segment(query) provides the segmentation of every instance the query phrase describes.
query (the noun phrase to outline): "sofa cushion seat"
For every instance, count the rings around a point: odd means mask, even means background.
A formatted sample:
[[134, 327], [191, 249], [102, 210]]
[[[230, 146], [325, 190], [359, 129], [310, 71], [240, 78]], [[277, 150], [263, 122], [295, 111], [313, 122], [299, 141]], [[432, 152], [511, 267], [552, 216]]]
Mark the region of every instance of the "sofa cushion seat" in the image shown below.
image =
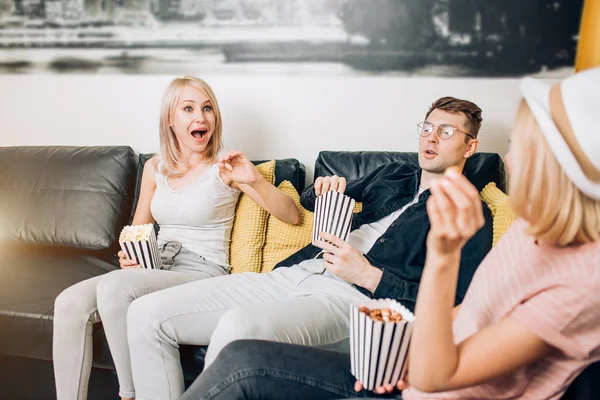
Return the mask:
[[[62, 249], [25, 246], [0, 247], [0, 323], [0, 354], [45, 360], [52, 360], [53, 311], [55, 298], [66, 288], [80, 281], [117, 269], [116, 260], [110, 262], [89, 252], [66, 252]], [[94, 325], [94, 367], [112, 368], [112, 362], [100, 323]]]

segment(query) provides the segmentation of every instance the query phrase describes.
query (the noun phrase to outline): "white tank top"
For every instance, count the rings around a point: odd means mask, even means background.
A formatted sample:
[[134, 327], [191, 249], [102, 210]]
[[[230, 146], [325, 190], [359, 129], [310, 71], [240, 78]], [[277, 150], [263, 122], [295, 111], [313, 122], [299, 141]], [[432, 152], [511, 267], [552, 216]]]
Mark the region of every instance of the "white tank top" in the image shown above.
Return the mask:
[[167, 178], [161, 171], [160, 165], [155, 173], [156, 183], [156, 189], [151, 204], [151, 214], [160, 227], [158, 238], [159, 245], [169, 241], [179, 242], [185, 248], [203, 257], [209, 261], [227, 268], [229, 267], [229, 250], [235, 210], [240, 191], [227, 185], [222, 181], [217, 164], [213, 164], [196, 180], [180, 189], [173, 189], [169, 186]]

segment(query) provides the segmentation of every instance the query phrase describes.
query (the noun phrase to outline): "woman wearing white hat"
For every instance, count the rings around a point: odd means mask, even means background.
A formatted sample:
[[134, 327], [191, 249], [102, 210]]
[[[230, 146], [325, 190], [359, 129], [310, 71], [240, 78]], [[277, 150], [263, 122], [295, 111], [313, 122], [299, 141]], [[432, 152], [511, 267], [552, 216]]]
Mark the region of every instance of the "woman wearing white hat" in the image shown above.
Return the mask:
[[[521, 86], [523, 98], [512, 133], [512, 145], [506, 161], [511, 172], [510, 189], [512, 209], [519, 217], [479, 267], [456, 318], [452, 322], [452, 305], [448, 296], [454, 293], [456, 251], [482, 224], [471, 216], [480, 215], [477, 192], [466, 180], [451, 171], [433, 187], [428, 210], [432, 226], [428, 240], [428, 256], [416, 306], [416, 318], [410, 354], [409, 388], [402, 393], [404, 399], [439, 398], [462, 399], [558, 399], [578, 374], [588, 365], [600, 359], [600, 67], [574, 75], [551, 87], [531, 78], [523, 79]], [[415, 388], [438, 393], [426, 395]]]
[[[524, 97], [513, 129], [511, 150], [507, 160], [511, 172], [510, 187], [512, 207], [519, 218], [491, 251], [478, 269], [462, 304], [453, 310], [461, 248], [484, 224], [478, 191], [459, 173], [449, 169], [444, 178], [432, 184], [428, 208], [431, 224], [426, 265], [419, 289], [407, 381], [397, 383], [404, 399], [559, 399], [578, 374], [590, 364], [600, 359], [600, 67], [577, 74], [552, 87], [529, 78], [523, 80], [521, 88]], [[259, 398], [263, 399], [294, 398], [328, 399], [368, 395], [350, 374], [348, 356], [327, 350], [258, 341], [241, 341], [229, 345], [191, 387], [181, 400]], [[397, 389], [390, 386], [375, 390], [379, 395]]]

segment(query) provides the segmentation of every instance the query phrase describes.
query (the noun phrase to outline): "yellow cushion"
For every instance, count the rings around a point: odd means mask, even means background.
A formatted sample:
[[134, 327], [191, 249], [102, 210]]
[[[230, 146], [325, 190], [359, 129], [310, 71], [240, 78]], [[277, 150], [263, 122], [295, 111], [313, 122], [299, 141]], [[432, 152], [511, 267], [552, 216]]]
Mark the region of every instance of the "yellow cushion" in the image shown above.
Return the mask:
[[289, 181], [284, 181], [277, 188], [292, 198], [300, 210], [300, 221], [298, 225], [293, 225], [287, 224], [270, 215], [268, 219], [266, 238], [265, 245], [263, 251], [263, 267], [262, 272], [270, 272], [277, 263], [285, 259], [304, 247], [311, 243], [314, 218], [314, 213], [307, 210], [300, 205], [300, 197], [297, 191]]
[[493, 219], [493, 246], [497, 243], [516, 218], [515, 214], [510, 206], [510, 197], [496, 187], [496, 183], [492, 182], [487, 185], [484, 188], [480, 193], [482, 200], [487, 204], [491, 211]]
[[[230, 262], [232, 269], [232, 273], [249, 272], [260, 272], [262, 264], [262, 251], [265, 241], [265, 234], [266, 230], [268, 213], [247, 195], [242, 193], [238, 201], [236, 208], [231, 237], [230, 256]], [[275, 160], [258, 165], [257, 168], [267, 181], [273, 184], [275, 172]]]

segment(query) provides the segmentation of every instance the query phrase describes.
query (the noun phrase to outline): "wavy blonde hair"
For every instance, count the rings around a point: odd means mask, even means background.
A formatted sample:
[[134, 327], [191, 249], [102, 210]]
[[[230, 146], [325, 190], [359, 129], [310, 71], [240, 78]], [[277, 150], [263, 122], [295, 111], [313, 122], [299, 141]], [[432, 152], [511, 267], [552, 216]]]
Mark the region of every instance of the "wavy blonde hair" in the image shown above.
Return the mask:
[[205, 95], [212, 105], [215, 116], [215, 124], [213, 133], [207, 145], [205, 152], [205, 156], [208, 161], [214, 161], [223, 146], [222, 139], [222, 119], [220, 109], [215, 95], [210, 86], [203, 80], [199, 78], [190, 76], [183, 77], [174, 79], [167, 88], [162, 99], [159, 124], [160, 155], [163, 162], [163, 171], [166, 175], [175, 177], [183, 175], [187, 166], [182, 164], [181, 157], [181, 149], [174, 133], [171, 127], [174, 113], [182, 92], [188, 86], [195, 88]]
[[544, 244], [555, 246], [565, 246], [589, 243], [600, 239], [600, 201], [591, 198], [579, 190], [565, 174], [544, 137], [527, 103], [523, 99], [520, 104], [515, 124], [512, 131], [511, 160], [511, 175], [509, 185], [511, 204], [515, 214], [529, 222], [528, 233]]

